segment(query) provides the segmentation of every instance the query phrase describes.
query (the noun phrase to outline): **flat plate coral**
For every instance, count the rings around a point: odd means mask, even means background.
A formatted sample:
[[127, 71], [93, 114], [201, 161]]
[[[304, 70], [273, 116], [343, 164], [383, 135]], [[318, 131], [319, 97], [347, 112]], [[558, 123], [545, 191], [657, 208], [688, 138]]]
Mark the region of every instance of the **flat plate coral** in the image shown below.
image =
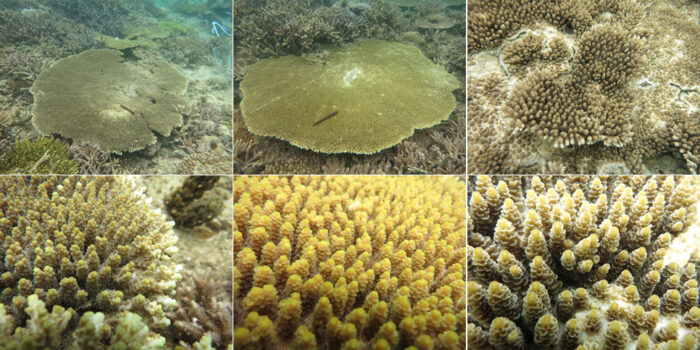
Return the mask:
[[444, 29], [451, 28], [456, 22], [454, 19], [440, 13], [435, 13], [420, 17], [415, 20], [415, 24], [420, 28], [429, 29]]
[[366, 40], [344, 47], [328, 47], [325, 61], [293, 56], [262, 60], [248, 67], [248, 73], [239, 86], [244, 95], [241, 105], [243, 117], [250, 131], [255, 134], [280, 138], [300, 147], [324, 153], [349, 153], [371, 154], [396, 144], [413, 133], [414, 129], [427, 128], [447, 118], [456, 106], [452, 90], [459, 88], [458, 80], [428, 59], [415, 47], [398, 43], [375, 40]]
[[146, 69], [125, 62], [120, 51], [107, 49], [97, 49], [70, 56], [55, 63], [39, 76], [30, 90], [36, 99], [32, 110], [34, 126], [43, 134], [59, 134], [79, 144], [86, 141], [96, 144], [102, 151], [118, 153], [138, 150], [156, 142], [156, 133], [169, 137], [172, 128], [182, 124], [182, 117], [173, 106], [186, 104], [182, 96], [187, 87], [189, 80], [165, 62], [158, 62]]

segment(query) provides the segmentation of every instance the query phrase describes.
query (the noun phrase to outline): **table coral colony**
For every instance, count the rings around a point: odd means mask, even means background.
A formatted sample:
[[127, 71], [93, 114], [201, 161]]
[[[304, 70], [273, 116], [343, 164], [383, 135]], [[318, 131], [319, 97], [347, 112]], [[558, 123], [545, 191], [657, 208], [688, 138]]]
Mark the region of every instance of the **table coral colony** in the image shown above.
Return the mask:
[[91, 142], [105, 152], [119, 153], [139, 150], [157, 141], [156, 135], [169, 136], [173, 128], [182, 126], [182, 115], [172, 107], [187, 104], [182, 96], [188, 87], [188, 79], [165, 61], [157, 61], [146, 69], [127, 63], [120, 51], [107, 49], [95, 49], [65, 58], [55, 63], [38, 77], [31, 89], [36, 101], [32, 109], [33, 124], [41, 134], [57, 134], [72, 139], [74, 143]]
[[448, 118], [456, 105], [452, 91], [459, 87], [458, 80], [442, 68], [434, 64], [415, 47], [403, 44], [378, 40], [365, 40], [342, 47], [326, 47], [327, 55], [323, 62], [306, 57], [290, 56], [264, 59], [247, 67], [247, 74], [240, 86], [244, 96], [241, 102], [241, 111], [247, 127], [254, 134], [284, 139], [299, 147], [325, 153], [344, 153], [371, 154], [392, 146], [413, 134], [414, 130], [430, 127]]
[[[577, 177], [479, 177], [470, 177], [468, 220], [468, 342], [470, 349], [514, 349], [537, 348], [580, 349], [695, 349], [700, 342], [700, 309], [698, 305], [698, 279], [696, 267], [700, 260], [700, 248], [695, 225], [698, 196], [698, 179], [694, 177], [655, 176]], [[679, 254], [675, 241], [683, 243]]]
[[393, 348], [428, 349], [464, 349], [466, 345], [465, 216], [465, 180], [454, 177], [363, 177], [359, 176], [329, 177], [292, 177], [237, 177], [234, 187], [234, 344], [242, 349], [292, 348], [297, 349], [389, 349]]

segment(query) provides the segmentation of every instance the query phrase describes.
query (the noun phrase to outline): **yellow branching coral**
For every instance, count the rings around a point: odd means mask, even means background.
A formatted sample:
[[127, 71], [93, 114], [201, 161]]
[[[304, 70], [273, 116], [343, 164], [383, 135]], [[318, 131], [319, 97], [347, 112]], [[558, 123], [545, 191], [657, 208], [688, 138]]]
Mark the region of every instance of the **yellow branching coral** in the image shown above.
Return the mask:
[[[264, 349], [270, 346], [298, 349], [391, 349], [412, 347], [419, 349], [456, 349], [466, 347], [466, 294], [480, 296], [479, 303], [485, 303], [489, 293], [500, 294], [504, 299], [513, 294], [505, 284], [490, 291], [483, 285], [467, 285], [464, 269], [467, 265], [466, 232], [466, 187], [463, 179], [447, 177], [301, 177], [238, 177], [234, 185], [234, 244], [236, 252], [234, 263], [234, 342], [243, 349]], [[513, 286], [527, 287], [520, 277], [527, 272], [525, 266], [514, 258], [504, 257], [503, 264], [513, 271]], [[499, 266], [495, 262], [484, 267], [484, 276], [496, 276]], [[487, 206], [496, 199], [490, 192], [484, 200]], [[543, 286], [533, 293], [547, 293]], [[481, 316], [490, 323], [491, 313]], [[517, 302], [508, 308], [519, 311]]]
[[78, 310], [120, 311], [127, 310], [140, 314], [151, 327], [165, 328], [170, 322], [165, 313], [174, 306], [175, 284], [181, 279], [171, 258], [175, 251], [177, 238], [163, 215], [153, 210], [147, 197], [134, 187], [133, 180], [125, 177], [2, 177], [0, 182], [0, 255], [4, 258], [0, 266], [0, 305], [11, 311], [14, 327], [26, 327], [24, 313], [29, 295], [34, 295], [49, 308], [56, 306]]
[[[652, 177], [600, 177], [582, 176], [560, 177], [497, 177], [479, 176], [470, 178], [468, 221], [468, 338], [470, 349], [522, 349], [532, 345], [544, 348], [574, 349], [579, 348], [626, 349], [635, 344], [640, 348], [694, 348], [700, 344], [697, 265], [700, 253], [687, 250], [700, 249], [696, 242], [684, 247], [686, 258], [679, 258], [675, 243], [684, 240], [696, 218], [699, 181], [693, 177], [656, 176]], [[508, 239], [497, 238], [507, 229]], [[512, 241], [524, 242], [518, 247]]]

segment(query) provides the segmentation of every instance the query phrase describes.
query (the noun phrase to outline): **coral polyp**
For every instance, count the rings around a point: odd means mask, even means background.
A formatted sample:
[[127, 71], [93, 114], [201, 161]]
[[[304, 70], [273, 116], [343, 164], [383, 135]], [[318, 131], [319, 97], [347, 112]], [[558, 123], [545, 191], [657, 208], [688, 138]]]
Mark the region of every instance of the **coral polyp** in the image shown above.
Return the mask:
[[368, 176], [298, 177], [237, 177], [234, 185], [234, 344], [242, 349], [362, 349], [366, 348], [457, 349], [466, 347], [466, 275], [465, 184], [462, 179], [451, 177], [374, 177]]
[[695, 225], [698, 196], [698, 179], [694, 177], [644, 176], [591, 177], [587, 176], [555, 177], [496, 177], [481, 176], [470, 178], [468, 221], [468, 342], [471, 349], [520, 349], [531, 348], [590, 349], [695, 349], [700, 342], [700, 309], [698, 305], [698, 279], [696, 267], [700, 260], [700, 246]]

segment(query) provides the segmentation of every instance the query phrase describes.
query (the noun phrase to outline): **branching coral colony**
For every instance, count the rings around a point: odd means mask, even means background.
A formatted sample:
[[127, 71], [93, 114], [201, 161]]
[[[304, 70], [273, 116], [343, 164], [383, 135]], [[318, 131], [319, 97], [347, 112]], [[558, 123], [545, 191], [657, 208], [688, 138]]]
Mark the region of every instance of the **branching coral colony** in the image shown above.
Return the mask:
[[[497, 2], [478, 0], [469, 2], [468, 32], [469, 62], [469, 164], [471, 173], [551, 173], [561, 171], [569, 173], [653, 172], [696, 172], [700, 157], [700, 149], [697, 136], [700, 95], [697, 88], [700, 77], [697, 13], [700, 8], [696, 2], [680, 1], [634, 0], [543, 1], [513, 0]], [[658, 165], [663, 157], [671, 158], [673, 167]]]
[[[698, 178], [681, 176], [629, 177], [494, 177], [470, 177], [468, 221], [468, 342], [471, 349], [522, 349], [526, 348], [595, 349], [695, 349], [700, 342], [700, 309], [698, 305], [698, 279], [696, 267], [700, 260], [700, 248], [695, 225], [698, 196]], [[692, 233], [697, 236], [686, 239]]]
[[120, 341], [144, 348], [166, 342], [162, 337], [149, 331], [149, 327], [155, 331], [164, 330], [170, 322], [165, 313], [174, 307], [175, 285], [181, 278], [171, 257], [177, 249], [175, 245], [177, 238], [162, 213], [153, 211], [147, 197], [135, 189], [131, 179], [124, 177], [0, 177], [0, 325], [1, 349], [65, 349], [72, 345], [78, 348], [105, 348], [110, 345], [117, 350]]
[[465, 248], [465, 182], [455, 177], [366, 177], [355, 176], [333, 177], [241, 177], [234, 181], [234, 344], [242, 349], [366, 349], [408, 348], [413, 349], [462, 349], [466, 347]]

